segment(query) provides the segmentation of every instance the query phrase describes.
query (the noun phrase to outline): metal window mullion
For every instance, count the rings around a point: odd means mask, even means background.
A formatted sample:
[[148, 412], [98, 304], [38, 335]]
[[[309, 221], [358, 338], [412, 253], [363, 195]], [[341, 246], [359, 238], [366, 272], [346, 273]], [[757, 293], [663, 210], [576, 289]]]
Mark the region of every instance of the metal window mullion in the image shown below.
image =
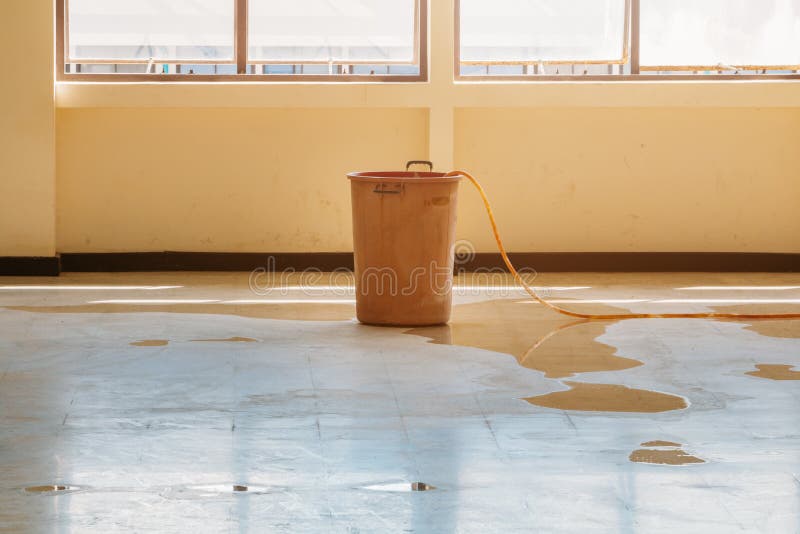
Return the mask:
[[247, 74], [248, 40], [248, 0], [233, 0], [235, 4], [235, 58], [237, 66], [237, 74]]
[[641, 9], [641, 0], [632, 0], [631, 11], [631, 58], [630, 63], [632, 75], [640, 75], [640, 35]]
[[60, 80], [67, 71], [69, 63], [66, 57], [68, 53], [68, 43], [69, 37], [67, 23], [67, 0], [58, 0], [55, 4], [56, 13], [55, 14], [56, 27], [55, 46], [56, 79]]

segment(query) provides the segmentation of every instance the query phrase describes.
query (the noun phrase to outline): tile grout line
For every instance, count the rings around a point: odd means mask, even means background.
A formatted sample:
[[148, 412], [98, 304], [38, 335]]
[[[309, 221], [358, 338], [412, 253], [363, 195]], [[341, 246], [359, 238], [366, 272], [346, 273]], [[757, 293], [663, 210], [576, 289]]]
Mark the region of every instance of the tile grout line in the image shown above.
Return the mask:
[[319, 448], [319, 455], [322, 462], [322, 471], [323, 483], [325, 486], [325, 499], [326, 507], [328, 511], [327, 516], [330, 527], [333, 527], [334, 515], [330, 503], [330, 489], [328, 485], [328, 467], [325, 454], [324, 443], [321, 432], [320, 415], [319, 404], [318, 389], [314, 374], [310, 351], [306, 351], [306, 359], [308, 366], [309, 379], [314, 393], [315, 423]]
[[[474, 388], [470, 388], [472, 396], [479, 410], [485, 424], [491, 435], [496, 447], [502, 454], [507, 456], [508, 452], [503, 449], [498, 440], [495, 432], [490, 422]], [[458, 359], [457, 365], [462, 377], [467, 375], [463, 371], [463, 363]]]
[[392, 392], [398, 416], [399, 417], [405, 438], [406, 443], [412, 456], [417, 479], [420, 479], [421, 475], [418, 462], [415, 455], [413, 453], [413, 445], [410, 438], [404, 416], [400, 407], [396, 389], [391, 378], [386, 361], [384, 357], [384, 353], [381, 349], [379, 352], [383, 366], [385, 375]]

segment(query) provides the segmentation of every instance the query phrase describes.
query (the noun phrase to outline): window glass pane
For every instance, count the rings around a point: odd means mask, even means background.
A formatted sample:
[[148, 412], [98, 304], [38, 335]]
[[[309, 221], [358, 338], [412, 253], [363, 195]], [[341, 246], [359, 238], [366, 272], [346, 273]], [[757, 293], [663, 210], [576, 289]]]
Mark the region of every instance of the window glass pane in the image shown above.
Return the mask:
[[80, 59], [147, 60], [151, 58], [158, 60], [203, 60], [232, 61], [234, 57], [234, 0], [68, 0], [69, 55], [72, 60]]
[[466, 61], [520, 61], [525, 62], [571, 60], [581, 61], [616, 60], [622, 59], [625, 28], [626, 0], [461, 0], [461, 60]]
[[305, 74], [324, 75], [329, 74], [329, 69], [327, 65], [315, 65], [300, 65], [299, 74]]
[[511, 76], [520, 75], [524, 74], [524, 70], [522, 65], [490, 65], [488, 69], [488, 74], [492, 75], [503, 76]]
[[745, 66], [800, 65], [800, 0], [641, 0], [641, 64], [649, 66]]
[[297, 69], [292, 65], [266, 65], [264, 73], [269, 74], [285, 74], [283, 75], [295, 74]]
[[363, 74], [374, 75], [389, 75], [389, 67], [386, 65], [374, 65], [360, 64], [352, 67], [351, 74], [365, 75]]
[[387, 74], [392, 75], [419, 75], [420, 71], [419, 66], [401, 65], [387, 65]]
[[374, 62], [414, 62], [416, 0], [249, 0], [249, 59], [256, 61], [281, 61], [294, 63], [339, 61]]

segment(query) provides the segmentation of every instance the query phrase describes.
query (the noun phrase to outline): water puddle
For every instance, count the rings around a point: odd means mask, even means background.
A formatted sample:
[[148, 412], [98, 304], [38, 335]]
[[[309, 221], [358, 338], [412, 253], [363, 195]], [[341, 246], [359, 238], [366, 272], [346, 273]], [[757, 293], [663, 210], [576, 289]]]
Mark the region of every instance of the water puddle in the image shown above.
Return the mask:
[[[544, 373], [545, 377], [554, 379], [567, 378], [582, 373], [625, 370], [643, 365], [640, 360], [619, 356], [615, 347], [597, 341], [615, 321], [594, 321], [578, 320], [560, 315], [528, 301], [503, 299], [454, 306], [451, 324], [442, 326], [414, 328], [405, 333], [429, 338], [431, 343], [473, 347], [513, 355], [521, 366]], [[685, 409], [688, 405], [685, 398], [670, 394], [611, 384], [593, 384], [565, 381], [569, 390], [523, 399], [534, 405], [564, 410], [642, 413], [652, 413]], [[576, 305], [566, 307], [581, 312], [611, 314], [625, 313], [629, 310], [605, 305]]]
[[258, 340], [253, 338], [241, 337], [235, 336], [237, 337], [232, 337], [224, 339], [201, 339], [191, 340], [194, 342], [230, 342], [247, 343], [258, 342]]
[[[258, 340], [253, 338], [235, 336], [230, 338], [218, 339], [196, 339], [191, 342], [207, 342], [220, 343], [224, 342], [241, 343], [251, 343], [258, 342]], [[131, 346], [146, 347], [150, 347], [165, 346], [169, 344], [169, 340], [152, 339], [150, 340], [143, 340], [130, 343]]]
[[72, 492], [79, 490], [80, 488], [76, 486], [64, 485], [42, 485], [38, 486], [34, 486], [26, 487], [25, 491], [30, 493], [51, 494], [61, 493]]
[[655, 413], [688, 408], [688, 404], [685, 398], [675, 395], [647, 390], [631, 388], [623, 385], [605, 384], [594, 384], [564, 381], [565, 385], [569, 386], [569, 390], [556, 392], [523, 399], [532, 404], [543, 407], [565, 410], [600, 412]]
[[[472, 347], [512, 355], [524, 367], [542, 372], [549, 378], [561, 378], [570, 377], [578, 373], [624, 370], [642, 365], [641, 361], [615, 355], [617, 349], [596, 340], [614, 321], [583, 321], [559, 315], [539, 305], [517, 300], [501, 299], [454, 306], [450, 325], [409, 329], [406, 333], [431, 338], [431, 343]], [[592, 310], [580, 309], [594, 313], [624, 313], [628, 310], [608, 306], [592, 305]]]
[[238, 484], [207, 484], [205, 485], [193, 485], [182, 487], [179, 491], [195, 493], [205, 496], [209, 496], [233, 493], [238, 494], [248, 493], [253, 494], [263, 494], [268, 492], [269, 488], [262, 486], [253, 486]]
[[355, 305], [351, 303], [321, 303], [313, 301], [303, 303], [298, 301], [290, 303], [271, 303], [265, 301], [251, 304], [197, 303], [155, 304], [112, 304], [106, 303], [58, 306], [10, 306], [5, 308], [10, 310], [41, 313], [98, 313], [102, 314], [115, 313], [171, 313], [194, 314], [229, 315], [251, 318], [302, 321], [346, 321], [355, 318]]
[[630, 454], [629, 459], [631, 462], [640, 463], [662, 465], [671, 465], [675, 466], [705, 463], [705, 460], [692, 455], [681, 449], [682, 444], [666, 441], [651, 441], [640, 444], [643, 447], [650, 447], [646, 449], [637, 449]]
[[[740, 321], [746, 324], [745, 329], [767, 337], [800, 339], [800, 320], [762, 319], [749, 319]], [[765, 314], [788, 313], [800, 313], [800, 305], [794, 304], [759, 304], [716, 306], [711, 307], [715, 312], [725, 313]], [[734, 321], [724, 319], [722, 321]]]
[[[527, 299], [500, 299], [455, 305], [450, 325], [407, 329], [405, 333], [429, 338], [432, 343], [471, 347], [512, 355], [521, 366], [541, 372], [549, 379], [569, 378], [581, 373], [625, 370], [643, 365], [642, 361], [617, 355], [617, 349], [597, 340], [614, 321], [584, 321], [560, 315]], [[355, 306], [350, 303], [324, 303], [312, 302], [233, 304], [214, 303], [144, 304], [115, 304], [103, 303], [74, 306], [39, 307], [11, 307], [7, 309], [47, 313], [129, 313], [152, 312], [222, 314], [246, 317], [306, 321], [342, 321], [354, 318]], [[633, 412], [656, 412], [684, 409], [688, 405], [684, 397], [612, 384], [588, 384], [577, 382], [565, 382], [570, 390], [524, 399], [534, 405], [567, 410]], [[620, 314], [630, 310], [598, 303], [577, 303], [565, 305], [571, 310], [597, 314]], [[194, 340], [208, 342], [251, 342], [257, 340], [237, 338]]]
[[655, 441], [650, 441], [640, 444], [645, 447], [680, 447], [681, 445], [680, 443], [670, 442], [671, 441], [653, 440]]
[[431, 491], [436, 489], [436, 487], [423, 482], [398, 482], [396, 483], [377, 484], [365, 486], [362, 489], [373, 491], [396, 492], [410, 492]]
[[155, 339], [151, 340], [143, 340], [130, 343], [130, 345], [134, 346], [145, 347], [151, 347], [164, 346], [168, 345], [169, 341], [167, 340], [162, 340]]
[[758, 320], [748, 320], [745, 329], [756, 333], [763, 336], [769, 337], [795, 339], [800, 339], [800, 320], [777, 320], [762, 319]]
[[791, 365], [777, 364], [756, 364], [757, 371], [752, 371], [745, 373], [748, 375], [767, 379], [780, 381], [789, 380], [800, 380], [800, 371], [794, 370], [792, 369], [796, 366]]

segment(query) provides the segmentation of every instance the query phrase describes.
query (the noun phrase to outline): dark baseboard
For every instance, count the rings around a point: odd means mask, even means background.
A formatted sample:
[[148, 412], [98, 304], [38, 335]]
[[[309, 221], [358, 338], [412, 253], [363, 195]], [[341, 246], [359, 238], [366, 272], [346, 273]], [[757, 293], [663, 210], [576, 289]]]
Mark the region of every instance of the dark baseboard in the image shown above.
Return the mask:
[[327, 272], [339, 268], [353, 269], [353, 253], [214, 253], [192, 252], [168, 252], [120, 253], [65, 253], [61, 255], [62, 270], [66, 272], [134, 272], [161, 271], [250, 271], [259, 268], [281, 271], [292, 268], [299, 271], [314, 268]]
[[[539, 272], [800, 272], [800, 254], [768, 253], [626, 253], [509, 253], [510, 258], [516, 267], [534, 269]], [[311, 268], [327, 271], [353, 268], [353, 253], [213, 253], [191, 252], [147, 252], [143, 253], [65, 253], [61, 255], [61, 270], [67, 272], [222, 271], [250, 271], [260, 267], [278, 271], [293, 269], [300, 271]], [[496, 253], [480, 253], [457, 262], [456, 269], [471, 272], [481, 270], [503, 268], [502, 258]]]
[[[736, 253], [656, 252], [633, 253], [619, 252], [597, 252], [545, 253], [509, 253], [509, 257], [516, 268], [526, 267], [541, 272], [800, 272], [800, 254], [784, 253]], [[496, 253], [479, 253], [462, 264], [465, 271], [505, 268], [501, 256]]]
[[0, 257], [0, 275], [5, 276], [58, 276], [60, 272], [60, 264], [59, 257]]

